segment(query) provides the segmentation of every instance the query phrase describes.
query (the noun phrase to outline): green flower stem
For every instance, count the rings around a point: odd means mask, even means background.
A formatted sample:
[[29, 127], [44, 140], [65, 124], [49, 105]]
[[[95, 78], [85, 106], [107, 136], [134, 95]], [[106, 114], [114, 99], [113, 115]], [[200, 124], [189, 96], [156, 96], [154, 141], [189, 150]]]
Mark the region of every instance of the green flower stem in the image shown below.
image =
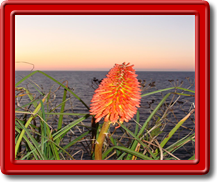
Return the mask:
[[101, 130], [99, 135], [97, 139], [97, 141], [95, 147], [95, 160], [102, 160], [102, 149], [103, 143], [105, 139], [105, 137], [109, 128], [111, 122], [109, 121], [105, 122], [104, 123]]

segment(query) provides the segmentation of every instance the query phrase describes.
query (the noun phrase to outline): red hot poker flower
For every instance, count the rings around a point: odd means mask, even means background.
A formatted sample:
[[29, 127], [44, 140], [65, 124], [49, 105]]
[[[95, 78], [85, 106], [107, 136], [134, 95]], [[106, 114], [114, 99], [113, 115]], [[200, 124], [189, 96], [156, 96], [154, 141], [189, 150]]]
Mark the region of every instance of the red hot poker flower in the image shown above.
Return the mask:
[[121, 64], [116, 64], [109, 72], [106, 76], [108, 78], [104, 78], [95, 92], [91, 101], [92, 102], [90, 111], [91, 115], [95, 115], [96, 121], [94, 122], [98, 122], [104, 117], [104, 122], [111, 121], [113, 124], [119, 120], [122, 124], [124, 121], [128, 122], [134, 115], [137, 111], [137, 107], [139, 107], [141, 96], [141, 91], [139, 83], [136, 77], [135, 71], [133, 68], [134, 65], [129, 66], [130, 63], [126, 64], [125, 63]]

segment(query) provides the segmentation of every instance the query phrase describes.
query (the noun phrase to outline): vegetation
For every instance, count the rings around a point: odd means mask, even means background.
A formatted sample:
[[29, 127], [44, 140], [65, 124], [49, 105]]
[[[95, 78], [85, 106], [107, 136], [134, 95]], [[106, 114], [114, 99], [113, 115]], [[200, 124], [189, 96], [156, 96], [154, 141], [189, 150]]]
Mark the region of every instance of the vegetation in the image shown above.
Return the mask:
[[[95, 119], [88, 113], [79, 113], [70, 111], [64, 106], [68, 102], [72, 102], [71, 99], [73, 97], [79, 100], [85, 108], [89, 111], [88, 105], [68, 87], [67, 80], [61, 83], [45, 73], [41, 71], [34, 71], [20, 80], [15, 85], [15, 142], [15, 159], [21, 160], [95, 160], [94, 148], [102, 126], [101, 122], [95, 124]], [[176, 155], [179, 149], [191, 144], [194, 148], [195, 136], [194, 128], [189, 128], [184, 125], [186, 121], [190, 121], [194, 122], [194, 106], [184, 109], [180, 107], [186, 115], [179, 121], [176, 120], [176, 113], [173, 112], [173, 108], [178, 104], [181, 97], [194, 97], [195, 92], [189, 88], [183, 88], [178, 84], [170, 80], [174, 85], [169, 88], [148, 92], [149, 88], [153, 86], [154, 82], [148, 85], [140, 80], [143, 89], [142, 94], [142, 100], [152, 95], [161, 93], [162, 97], [155, 107], [150, 107], [150, 115], [145, 120], [141, 119], [140, 112], [138, 109], [135, 119], [128, 123], [119, 123], [120, 127], [116, 128], [112, 124], [105, 137], [102, 150], [102, 160], [181, 160]], [[49, 92], [45, 93], [38, 84], [34, 82], [29, 78], [36, 73], [39, 73], [50, 79], [60, 86], [55, 90], [50, 88]], [[33, 94], [33, 92], [26, 87], [21, 87], [20, 84], [26, 80], [34, 87], [38, 94]], [[56, 92], [62, 88], [62, 103], [54, 104], [56, 101]], [[100, 81], [94, 78], [92, 87], [96, 88]], [[168, 132], [164, 131], [167, 125], [173, 123], [172, 129]], [[174, 143], [169, 142], [175, 135], [179, 135]], [[188, 160], [195, 160], [194, 150]], [[175, 119], [171, 121], [171, 114]], [[70, 122], [65, 122], [66, 117]], [[181, 134], [184, 129], [186, 134]], [[22, 100], [25, 100], [25, 104], [23, 104]], [[85, 124], [87, 120], [90, 124]]]

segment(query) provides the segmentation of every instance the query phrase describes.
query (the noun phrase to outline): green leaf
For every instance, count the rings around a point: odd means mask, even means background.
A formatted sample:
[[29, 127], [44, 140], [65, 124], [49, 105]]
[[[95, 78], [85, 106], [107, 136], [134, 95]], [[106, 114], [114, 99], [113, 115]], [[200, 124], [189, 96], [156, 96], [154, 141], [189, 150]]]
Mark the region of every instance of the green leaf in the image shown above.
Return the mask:
[[[156, 157], [151, 151], [147, 145], [145, 144], [135, 135], [125, 126], [123, 124], [119, 123], [124, 130], [125, 130], [132, 136], [136, 139], [135, 141], [140, 143], [146, 150], [147, 148], [147, 150], [155, 160], [156, 158]], [[128, 159], [126, 160], [131, 160], [129, 159]], [[135, 152], [135, 149], [134, 150]]]
[[60, 137], [64, 135], [73, 127], [82, 121], [86, 119], [91, 115], [87, 114], [85, 116], [78, 119], [69, 124], [55, 133], [53, 135], [54, 138], [52, 139], [55, 140]]
[[61, 83], [47, 74], [41, 71], [37, 70], [38, 71], [35, 71], [26, 76], [16, 83], [15, 86], [16, 87], [24, 81], [36, 73], [40, 73], [49, 78], [64, 88], [68, 91], [75, 97], [89, 110], [89, 108], [80, 97], [79, 97], [73, 92]]
[[[145, 122], [137, 135], [137, 136], [139, 139], [144, 132], [147, 125], [152, 118], [162, 105], [170, 95], [172, 93], [168, 93], [168, 95], [167, 93], [165, 97], [164, 95], [164, 97], [153, 111], [149, 116]], [[131, 148], [132, 150], [136, 150], [135, 149], [138, 143], [138, 141], [134, 141], [134, 142]], [[127, 157], [127, 160], [130, 160], [132, 156], [130, 153]]]
[[140, 121], [139, 117], [140, 119], [140, 114], [138, 110], [137, 112], [136, 119], [137, 123], [136, 123], [135, 131], [134, 134], [137, 135], [139, 129], [139, 125], [140, 124], [136, 124], [140, 122], [138, 121]]
[[[62, 101], [63, 103], [61, 107], [60, 113], [64, 113], [65, 107], [65, 102], [64, 102], [66, 99], [67, 90], [65, 88], [64, 90], [63, 97]], [[63, 116], [64, 115], [60, 115], [59, 118], [57, 129], [58, 130], [60, 130], [62, 128]], [[59, 144], [62, 137], [58, 138], [56, 140], [56, 144]]]
[[132, 155], [134, 155], [142, 159], [147, 160], [153, 160], [153, 159], [146, 156], [140, 153], [136, 152], [131, 149], [129, 149], [125, 147], [117, 146], [113, 146], [112, 149], [116, 149], [115, 148], [123, 151]]
[[[34, 145], [42, 160], [45, 160], [46, 158], [41, 152], [38, 146], [40, 145], [37, 143], [37, 142], [32, 136], [29, 132], [27, 128], [26, 129], [26, 125], [25, 127], [19, 120], [16, 121], [18, 121], [20, 125], [27, 134], [31, 140]], [[22, 132], [21, 133], [22, 135]]]
[[[26, 136], [24, 134], [24, 137], [23, 137], [25, 141], [26, 141], [29, 146], [30, 150], [33, 151], [33, 156], [34, 156], [37, 161], [38, 159], [37, 154], [39, 156], [38, 152], [35, 150], [34, 151], [35, 148]], [[19, 127], [15, 126], [15, 130], [19, 133], [21, 133], [21, 131], [17, 128]], [[24, 158], [20, 159], [23, 160], [23, 159]], [[20, 127], [22, 128], [21, 125]]]
[[192, 134], [192, 135], [184, 137], [171, 145], [166, 148], [167, 151], [172, 153], [179, 149], [180, 148], [188, 142], [192, 140], [193, 137], [194, 139], [195, 135], [196, 134]]
[[190, 116], [194, 111], [193, 109], [192, 111], [181, 120], [177, 123], [175, 127], [171, 130], [164, 140], [161, 142], [160, 146], [163, 148], [168, 141], [178, 129]]
[[171, 87], [169, 88], [163, 89], [151, 92], [141, 95], [141, 97], [143, 97], [154, 94], [161, 92], [162, 92], [174, 89], [178, 89], [190, 92], [195, 93], [195, 91], [180, 87]]
[[[41, 103], [39, 103], [39, 104], [36, 108], [33, 113], [33, 116], [32, 114], [26, 123], [25, 126], [26, 129], [28, 127], [32, 120], [35, 116], [34, 115], [38, 113], [41, 107]], [[23, 129], [19, 137], [15, 146], [15, 157], [16, 157], [18, 150], [19, 147], [24, 134], [26, 130], [24, 129]], [[42, 102], [44, 102], [47, 96], [47, 94], [42, 100]]]
[[195, 155], [192, 156], [192, 157], [187, 160], [195, 160]]

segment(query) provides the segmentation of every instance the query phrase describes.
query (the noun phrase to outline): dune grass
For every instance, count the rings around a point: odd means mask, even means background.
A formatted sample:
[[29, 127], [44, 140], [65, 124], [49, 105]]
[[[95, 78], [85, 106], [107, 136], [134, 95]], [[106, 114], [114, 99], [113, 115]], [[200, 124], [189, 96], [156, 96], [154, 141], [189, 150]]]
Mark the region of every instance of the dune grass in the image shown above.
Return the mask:
[[[16, 101], [15, 106], [15, 158], [19, 160], [95, 160], [94, 149], [102, 124], [95, 124], [93, 116], [89, 115], [89, 107], [81, 98], [68, 87], [68, 81], [62, 82], [58, 81], [42, 71], [34, 71], [20, 80], [15, 85], [15, 97]], [[195, 92], [187, 88], [183, 88], [178, 85], [174, 85], [173, 87], [147, 92], [149, 90], [144, 90], [142, 94], [142, 100], [153, 95], [161, 93], [163, 96], [156, 106], [150, 108], [150, 115], [144, 120], [141, 119], [140, 111], [138, 110], [134, 120], [130, 123], [121, 124], [117, 130], [112, 125], [106, 136], [102, 151], [102, 156], [103, 160], [181, 160], [176, 155], [180, 148], [185, 148], [185, 146], [191, 144], [194, 148], [195, 137], [194, 128], [189, 128], [184, 125], [186, 121], [190, 121], [194, 122], [194, 108], [188, 108], [184, 110], [185, 116], [178, 122], [175, 118], [173, 122], [169, 116], [172, 114], [176, 119], [176, 115], [173, 111], [173, 107], [175, 107], [181, 97], [194, 97]], [[29, 79], [37, 73], [40, 73], [54, 82], [59, 86], [57, 90], [61, 91], [62, 100], [60, 103], [55, 100], [56, 92], [51, 89], [45, 94], [41, 87]], [[66, 108], [66, 103], [71, 102], [71, 98], [66, 95], [70, 95], [79, 101], [87, 111], [86, 113], [76, 113], [72, 110]], [[27, 82], [33, 86], [35, 95], [28, 87], [20, 86], [23, 82]], [[172, 129], [168, 132], [164, 130], [167, 125], [173, 123]], [[168, 142], [176, 135], [180, 135], [174, 143]], [[195, 160], [194, 150], [190, 155], [189, 160]], [[182, 129], [185, 130], [185, 136], [181, 135]], [[69, 122], [65, 122], [64, 116], [66, 117]]]

